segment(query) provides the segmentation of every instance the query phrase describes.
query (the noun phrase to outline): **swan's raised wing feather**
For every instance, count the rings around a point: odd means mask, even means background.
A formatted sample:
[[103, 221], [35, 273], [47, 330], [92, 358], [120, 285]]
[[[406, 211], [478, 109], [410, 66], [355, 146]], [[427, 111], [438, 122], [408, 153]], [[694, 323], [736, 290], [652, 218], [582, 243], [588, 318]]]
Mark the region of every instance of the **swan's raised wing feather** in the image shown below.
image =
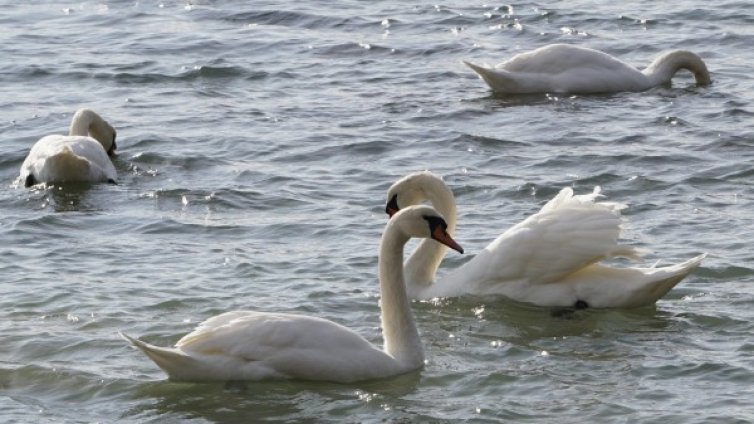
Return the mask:
[[465, 281], [472, 282], [478, 288], [472, 292], [495, 292], [494, 286], [501, 284], [519, 284], [525, 286], [555, 283], [587, 266], [607, 257], [617, 256], [638, 257], [642, 253], [637, 249], [618, 245], [617, 240], [621, 231], [620, 204], [594, 201], [599, 195], [598, 187], [591, 195], [574, 196], [571, 188], [566, 188], [535, 214], [503, 233], [474, 258], [458, 269], [435, 283], [437, 290], [453, 287], [463, 287]]

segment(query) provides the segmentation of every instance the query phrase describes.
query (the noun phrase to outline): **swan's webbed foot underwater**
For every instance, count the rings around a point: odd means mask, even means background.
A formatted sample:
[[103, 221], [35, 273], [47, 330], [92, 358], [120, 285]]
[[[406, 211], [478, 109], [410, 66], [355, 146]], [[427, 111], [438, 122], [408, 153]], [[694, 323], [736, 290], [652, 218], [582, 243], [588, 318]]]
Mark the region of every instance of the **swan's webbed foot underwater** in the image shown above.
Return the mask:
[[583, 310], [589, 308], [589, 304], [585, 301], [578, 299], [574, 304], [572, 308], [556, 309], [551, 312], [551, 316], [556, 318], [571, 319], [576, 312], [576, 311]]
[[579, 299], [575, 302], [574, 307], [577, 310], [583, 309], [587, 309], [589, 306], [587, 302]]

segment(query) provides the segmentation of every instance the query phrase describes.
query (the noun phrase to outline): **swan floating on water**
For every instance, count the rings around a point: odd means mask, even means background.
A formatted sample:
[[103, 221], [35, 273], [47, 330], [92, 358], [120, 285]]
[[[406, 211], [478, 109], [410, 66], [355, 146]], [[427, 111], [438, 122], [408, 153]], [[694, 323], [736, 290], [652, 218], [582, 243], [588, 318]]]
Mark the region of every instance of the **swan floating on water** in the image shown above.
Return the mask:
[[[676, 265], [646, 268], [630, 267], [612, 267], [599, 262], [605, 259], [615, 257], [638, 258], [643, 254], [641, 249], [616, 244], [621, 230], [620, 210], [626, 205], [596, 201], [601, 192], [597, 186], [592, 194], [575, 196], [571, 188], [564, 188], [538, 212], [504, 232], [468, 262], [435, 281], [437, 270], [447, 249], [422, 241], [404, 264], [407, 291], [410, 297], [418, 299], [467, 295], [502, 295], [514, 300], [543, 306], [584, 308], [637, 307], [653, 304], [700, 265], [706, 253]], [[428, 200], [447, 220], [449, 234], [453, 234], [456, 223], [456, 204], [452, 192], [439, 176], [427, 171], [410, 174], [394, 183], [388, 190], [386, 212], [391, 215], [400, 209]]]
[[179, 340], [173, 349], [154, 346], [121, 333], [123, 337], [140, 350], [166, 372], [171, 380], [188, 381], [209, 381], [287, 379], [321, 380], [345, 383], [393, 376], [420, 369], [424, 363], [423, 349], [403, 280], [403, 247], [410, 237], [431, 238], [462, 253], [463, 249], [448, 235], [446, 222], [433, 208], [421, 205], [407, 208], [396, 214], [387, 224], [382, 237], [379, 253], [379, 272], [384, 348], [380, 349], [355, 332], [335, 322], [311, 316], [247, 311], [228, 312], [206, 320], [193, 331]]
[[663, 53], [642, 71], [606, 53], [588, 48], [563, 44], [552, 44], [527, 52], [519, 54], [491, 68], [483, 67], [464, 60], [464, 63], [477, 73], [495, 92], [510, 94], [556, 93], [590, 94], [629, 91], [643, 91], [659, 85], [669, 83], [678, 70], [685, 69], [693, 73], [697, 84], [706, 85], [711, 83], [710, 75], [705, 64], [699, 56], [689, 51], [677, 50]]
[[98, 114], [88, 109], [80, 109], [75, 113], [70, 126], [69, 135], [49, 135], [42, 138], [33, 145], [21, 168], [19, 177], [26, 187], [45, 182], [106, 182], [117, 183], [117, 172], [109, 156], [113, 155], [116, 148], [116, 130]]

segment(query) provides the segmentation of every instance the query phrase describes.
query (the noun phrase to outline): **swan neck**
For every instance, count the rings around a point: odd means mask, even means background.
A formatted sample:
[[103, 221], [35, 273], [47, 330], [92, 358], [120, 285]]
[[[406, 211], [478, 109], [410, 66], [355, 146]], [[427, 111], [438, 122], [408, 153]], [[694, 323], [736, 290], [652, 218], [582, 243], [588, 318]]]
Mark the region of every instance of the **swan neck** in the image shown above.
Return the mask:
[[89, 136], [90, 128], [94, 125], [98, 118], [102, 120], [97, 114], [92, 111], [85, 109], [77, 111], [72, 119], [69, 131], [69, 135], [74, 136]]
[[705, 64], [699, 56], [691, 52], [685, 51], [673, 51], [664, 54], [655, 59], [643, 72], [651, 81], [653, 85], [665, 84], [669, 83], [677, 71], [684, 69], [690, 71], [694, 76], [697, 84], [704, 85], [710, 84], [711, 80], [709, 72]]
[[86, 109], [79, 109], [73, 117], [69, 130], [69, 135], [74, 136], [86, 136], [91, 137], [99, 142], [109, 155], [115, 148], [115, 131], [105, 120], [92, 110]]
[[[427, 288], [435, 281], [437, 271], [448, 248], [440, 243], [430, 239], [424, 239], [417, 247], [406, 262], [405, 267], [407, 285], [412, 297], [422, 297], [419, 293]], [[456, 204], [452, 190], [438, 177], [425, 181], [424, 192], [426, 198], [445, 219], [448, 226], [448, 233], [452, 236], [455, 232], [457, 216]]]
[[406, 292], [402, 267], [403, 249], [409, 238], [398, 229], [391, 219], [386, 228], [380, 245], [379, 260], [379, 270], [381, 319], [384, 341], [384, 351], [408, 368], [420, 367], [425, 359], [423, 349], [409, 299]]

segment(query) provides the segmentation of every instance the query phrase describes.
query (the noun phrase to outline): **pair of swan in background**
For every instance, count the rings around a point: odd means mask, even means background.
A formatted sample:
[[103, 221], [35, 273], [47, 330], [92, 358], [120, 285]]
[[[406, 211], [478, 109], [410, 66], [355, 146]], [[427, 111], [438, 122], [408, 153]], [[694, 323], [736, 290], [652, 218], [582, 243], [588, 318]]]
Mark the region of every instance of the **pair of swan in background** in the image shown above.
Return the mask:
[[[700, 255], [677, 265], [650, 268], [612, 267], [599, 262], [612, 257], [639, 258], [643, 251], [616, 243], [621, 231], [621, 204], [595, 201], [600, 196], [598, 187], [589, 195], [574, 195], [572, 189], [564, 188], [538, 212], [503, 233], [470, 261], [436, 280], [436, 272], [446, 252], [445, 247], [422, 241], [405, 263], [406, 286], [410, 298], [421, 299], [467, 295], [502, 295], [514, 300], [542, 306], [561, 307], [631, 308], [653, 304], [696, 268], [707, 254]], [[398, 180], [388, 190], [386, 212], [391, 215], [404, 207], [428, 201], [447, 219], [449, 233], [453, 234], [456, 222], [456, 203], [452, 192], [440, 177], [430, 172], [417, 172]]]
[[491, 68], [483, 67], [464, 60], [464, 63], [477, 73], [489, 86], [495, 92], [510, 94], [556, 93], [592, 94], [597, 93], [611, 93], [625, 91], [643, 91], [656, 86], [669, 83], [677, 71], [685, 69], [693, 73], [697, 84], [706, 85], [711, 83], [710, 75], [705, 64], [699, 56], [691, 52], [679, 50], [664, 53], [655, 59], [647, 68], [642, 71], [606, 53], [588, 48], [563, 44], [551, 44], [532, 51], [519, 54]]
[[45, 182], [55, 183], [64, 182], [106, 182], [117, 183], [117, 172], [110, 158], [114, 154], [116, 147], [116, 130], [98, 114], [88, 109], [80, 109], [75, 113], [70, 126], [69, 135], [49, 135], [42, 138], [33, 145], [21, 168], [19, 177], [26, 187]]
[[355, 332], [341, 325], [325, 319], [302, 315], [245, 311], [228, 312], [206, 320], [193, 331], [179, 340], [174, 348], [157, 347], [122, 334], [130, 342], [164, 370], [172, 380], [187, 381], [222, 381], [235, 380], [296, 379], [330, 381], [345, 383], [393, 376], [420, 369], [424, 363], [423, 349], [404, 284], [403, 271], [403, 248], [410, 237], [428, 238], [433, 243], [439, 242], [462, 253], [463, 249], [448, 235], [446, 221], [430, 206], [419, 205], [405, 208], [390, 219], [384, 230], [379, 249], [379, 272], [381, 316], [384, 348], [380, 349]]

